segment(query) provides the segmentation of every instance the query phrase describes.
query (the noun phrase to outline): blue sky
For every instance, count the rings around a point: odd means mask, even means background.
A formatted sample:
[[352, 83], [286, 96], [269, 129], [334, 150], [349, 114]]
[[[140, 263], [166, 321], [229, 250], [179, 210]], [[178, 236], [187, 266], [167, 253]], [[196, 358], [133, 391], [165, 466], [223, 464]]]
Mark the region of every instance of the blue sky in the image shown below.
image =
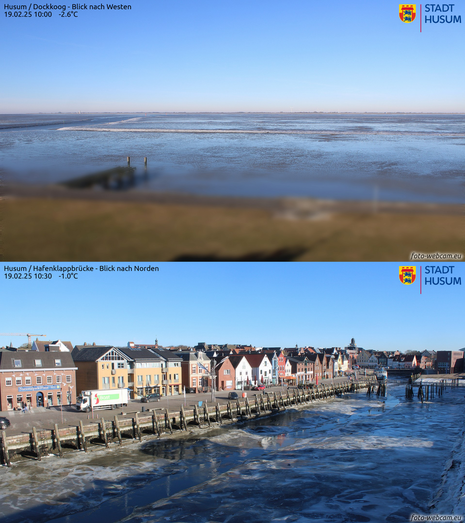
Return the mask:
[[[0, 264], [1, 275], [0, 332], [48, 334], [46, 339], [70, 340], [73, 344], [88, 343], [126, 345], [128, 341], [152, 344], [157, 336], [161, 345], [194, 345], [201, 340], [210, 343], [250, 343], [257, 346], [300, 346], [307, 345], [319, 347], [346, 346], [353, 336], [359, 346], [381, 350], [457, 350], [465, 346], [463, 323], [463, 303], [465, 279], [465, 264], [455, 264], [454, 276], [461, 277], [463, 285], [452, 286], [424, 287], [420, 295], [419, 279], [412, 285], [403, 285], [398, 279], [399, 263], [159, 263], [159, 273], [110, 272], [80, 273], [77, 280], [62, 281], [55, 272], [52, 280], [6, 280], [4, 266], [25, 264]], [[0, 336], [0, 346], [25, 343], [27, 338]], [[98, 268], [100, 264], [88, 264]]]
[[350, 111], [465, 112], [463, 53], [465, 21], [465, 1], [455, 2], [454, 14], [461, 15], [463, 22], [454, 24], [424, 24], [423, 33], [419, 32], [419, 17], [410, 25], [399, 21], [399, 1], [339, 0], [324, 3], [319, 0], [195, 0], [133, 0], [131, 11], [78, 11], [78, 18], [61, 18], [56, 10], [51, 18], [1, 18], [2, 74], [0, 113], [92, 111]]

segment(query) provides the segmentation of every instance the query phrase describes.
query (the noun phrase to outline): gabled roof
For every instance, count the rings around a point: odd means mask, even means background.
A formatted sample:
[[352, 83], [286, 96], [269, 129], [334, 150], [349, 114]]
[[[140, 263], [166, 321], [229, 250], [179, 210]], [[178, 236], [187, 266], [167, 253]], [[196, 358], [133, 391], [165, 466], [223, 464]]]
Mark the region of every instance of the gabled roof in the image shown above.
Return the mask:
[[232, 363], [230, 360], [230, 356], [225, 356], [218, 362], [215, 368], [215, 370], [220, 370], [223, 366], [224, 365], [229, 362], [229, 363], [233, 364]]
[[237, 368], [244, 358], [246, 360], [249, 365], [251, 364], [248, 362], [245, 354], [240, 354], [242, 355], [233, 355], [229, 356], [229, 360], [230, 360], [234, 368]]
[[97, 361], [108, 352], [113, 349], [120, 354], [122, 359], [130, 360], [131, 358], [125, 354], [119, 349], [113, 346], [84, 346], [76, 346], [72, 353], [73, 360], [77, 362], [82, 361]]
[[71, 352], [73, 351], [73, 347], [71, 343], [72, 342], [66, 341], [57, 340], [53, 341], [40, 341], [38, 339], [34, 340], [33, 345], [35, 342], [35, 344], [40, 352], [46, 352], [50, 351], [53, 352], [53, 347], [49, 347], [51, 346], [59, 344], [57, 343], [61, 343]]
[[156, 360], [160, 361], [163, 359], [159, 355], [152, 351], [145, 348], [139, 348], [135, 347], [131, 348], [125, 347], [120, 347], [119, 350], [128, 356], [131, 360], [138, 361], [145, 360], [151, 361]]
[[150, 351], [159, 356], [167, 361], [174, 362], [180, 362], [184, 359], [181, 356], [181, 354], [185, 355], [189, 355], [192, 354], [191, 352], [175, 353], [171, 351], [167, 350], [157, 349], [150, 349]]
[[260, 354], [244, 354], [244, 356], [252, 367], [255, 368], [259, 367], [262, 363], [265, 358], [269, 361], [270, 361], [267, 354], [263, 354], [259, 353]]
[[[59, 368], [76, 368], [72, 357], [69, 352], [52, 352], [24, 351], [13, 352], [9, 351], [0, 351], [0, 369], [12, 369], [18, 371], [25, 369], [31, 369], [36, 368], [35, 361], [40, 359], [42, 363], [40, 367], [41, 371], [48, 368], [60, 369]], [[21, 360], [21, 367], [15, 367], [14, 360]], [[54, 361], [57, 360], [61, 360], [61, 364], [58, 368]]]

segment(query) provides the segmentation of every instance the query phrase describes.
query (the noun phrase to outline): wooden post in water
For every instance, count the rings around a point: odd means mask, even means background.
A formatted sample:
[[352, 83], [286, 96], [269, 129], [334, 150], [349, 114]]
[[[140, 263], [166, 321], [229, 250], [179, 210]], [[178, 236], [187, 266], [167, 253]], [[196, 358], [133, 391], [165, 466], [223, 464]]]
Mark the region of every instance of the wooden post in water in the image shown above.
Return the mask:
[[[171, 421], [168, 410], [169, 409], [165, 408], [165, 428], [169, 428], [170, 432], [171, 435], [173, 431]], [[187, 431], [187, 426], [185, 422], [185, 418], [184, 417], [184, 421]], [[183, 411], [183, 407], [181, 407], [182, 409]]]
[[158, 417], [156, 412], [154, 409], [152, 412], [152, 430], [155, 434], [155, 431], [158, 435], [159, 438], [161, 434], [158, 421]]
[[134, 438], [137, 437], [138, 437], [139, 441], [141, 441], [142, 437], [139, 420], [139, 412], [136, 412], [135, 418], [133, 420], [134, 434]]
[[248, 416], [252, 415], [251, 414], [250, 407], [247, 396], [245, 399], [245, 414]]
[[[187, 431], [187, 423], [184, 409], [183, 405], [181, 405], [180, 418], [180, 426], [182, 431], [183, 429]], [[196, 414], [196, 412], [195, 411], [194, 414], [194, 418]], [[170, 430], [171, 428], [171, 422], [170, 424]]]
[[130, 158], [128, 155], [127, 160], [127, 166], [130, 167]]
[[203, 421], [206, 421], [208, 426], [211, 427], [210, 416], [210, 415], [208, 412], [208, 405], [206, 401], [204, 401], [203, 406]]
[[194, 407], [194, 416], [195, 420], [198, 424], [199, 428], [202, 428], [200, 416], [198, 410], [197, 404], [195, 404]]
[[119, 440], [119, 444], [122, 445], [122, 440], [121, 433], [120, 429], [119, 422], [117, 415], [115, 415], [114, 418], [114, 426], [118, 440]]
[[63, 457], [63, 454], [61, 444], [60, 436], [57, 424], [54, 424], [54, 434], [55, 444], [58, 451], [60, 457]]
[[33, 451], [34, 451], [36, 455], [38, 460], [41, 461], [41, 456], [38, 440], [37, 432], [35, 427], [33, 427], [32, 430], [32, 441]]
[[266, 393], [267, 401], [268, 410], [271, 411], [272, 411], [272, 406], [269, 393]]
[[5, 430], [1, 430], [1, 443], [2, 451], [3, 463], [7, 465], [9, 467], [11, 467], [11, 461], [10, 463], [8, 444], [6, 438]]
[[147, 157], [144, 157], [144, 168], [147, 169]]
[[82, 420], [80, 420], [79, 423], [79, 436], [81, 447], [82, 448], [83, 448], [86, 453], [87, 451], [87, 442], [85, 436], [83, 424]]
[[216, 421], [220, 424], [222, 423], [222, 419], [221, 414], [219, 403], [216, 403], [215, 409], [216, 417]]
[[104, 442], [106, 448], [110, 447], [109, 446], [106, 428], [105, 418], [100, 421], [100, 428], [101, 436]]

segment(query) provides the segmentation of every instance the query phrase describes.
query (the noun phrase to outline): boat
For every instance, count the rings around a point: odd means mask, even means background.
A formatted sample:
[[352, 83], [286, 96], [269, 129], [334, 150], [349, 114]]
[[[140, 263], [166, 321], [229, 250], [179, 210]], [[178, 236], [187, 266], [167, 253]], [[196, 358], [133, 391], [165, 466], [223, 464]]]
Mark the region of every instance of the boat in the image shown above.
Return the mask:
[[386, 369], [385, 368], [381, 368], [380, 370], [375, 371], [375, 374], [378, 381], [386, 381], [388, 377], [388, 374]]

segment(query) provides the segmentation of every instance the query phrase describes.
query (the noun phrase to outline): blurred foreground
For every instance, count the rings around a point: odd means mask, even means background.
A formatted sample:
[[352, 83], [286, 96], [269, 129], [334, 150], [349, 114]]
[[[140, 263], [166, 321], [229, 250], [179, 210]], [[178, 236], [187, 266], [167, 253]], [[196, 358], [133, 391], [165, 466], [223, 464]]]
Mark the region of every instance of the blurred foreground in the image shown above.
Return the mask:
[[465, 222], [464, 205], [423, 204], [408, 204], [384, 202], [359, 202], [306, 199], [244, 199], [153, 193], [123, 194], [51, 187], [9, 186], [1, 205], [2, 239], [0, 254], [2, 261], [279, 261], [384, 261], [409, 260], [411, 252], [434, 252], [465, 253]]

